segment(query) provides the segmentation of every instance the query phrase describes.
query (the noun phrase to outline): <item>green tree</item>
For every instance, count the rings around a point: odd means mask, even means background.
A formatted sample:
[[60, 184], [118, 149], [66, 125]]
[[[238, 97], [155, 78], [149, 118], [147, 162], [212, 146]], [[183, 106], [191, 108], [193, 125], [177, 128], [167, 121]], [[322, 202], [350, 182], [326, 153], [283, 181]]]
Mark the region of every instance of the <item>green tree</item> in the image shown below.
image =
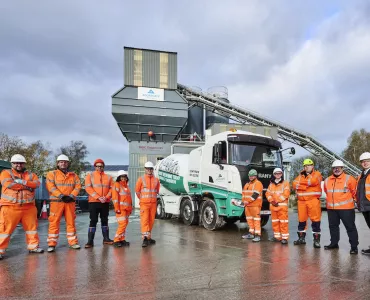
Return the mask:
[[0, 159], [10, 161], [12, 156], [15, 154], [20, 154], [24, 156], [27, 162], [27, 169], [35, 173], [39, 176], [43, 176], [45, 172], [52, 168], [52, 164], [50, 158], [51, 153], [50, 145], [44, 143], [40, 141], [38, 141], [28, 144], [18, 137], [9, 137], [8, 135], [1, 133], [0, 136]]
[[26, 145], [23, 140], [18, 137], [11, 137], [3, 133], [0, 133], [0, 159], [3, 160], [10, 161], [12, 156], [15, 154], [21, 154], [23, 155], [25, 148], [26, 150]]
[[69, 145], [67, 145], [60, 147], [59, 151], [56, 155], [56, 157], [60, 155], [60, 154], [64, 154], [69, 157], [70, 161], [70, 165], [69, 169], [74, 172], [78, 175], [80, 176], [83, 171], [87, 169], [90, 165], [90, 163], [86, 160], [89, 153], [86, 146], [83, 141], [71, 141]]
[[348, 144], [343, 153], [344, 158], [353, 164], [361, 168], [361, 166], [359, 160], [360, 155], [364, 152], [369, 152], [370, 150], [370, 132], [368, 132], [364, 129], [359, 129], [361, 130], [356, 130], [352, 132], [350, 136], [347, 140]]
[[23, 152], [25, 157], [27, 161], [27, 168], [38, 175], [40, 177], [46, 174], [47, 171], [53, 169], [54, 165], [51, 159], [52, 152], [49, 144], [45, 144], [39, 140], [28, 145]]

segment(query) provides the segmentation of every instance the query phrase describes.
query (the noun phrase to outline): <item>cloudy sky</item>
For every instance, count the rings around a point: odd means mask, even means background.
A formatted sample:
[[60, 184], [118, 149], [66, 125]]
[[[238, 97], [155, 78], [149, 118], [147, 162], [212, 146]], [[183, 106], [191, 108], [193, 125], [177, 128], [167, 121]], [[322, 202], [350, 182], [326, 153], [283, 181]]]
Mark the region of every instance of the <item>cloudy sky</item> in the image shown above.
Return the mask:
[[231, 102], [311, 134], [337, 152], [342, 151], [351, 132], [361, 128], [370, 129], [370, 0], [332, 1], [233, 0], [141, 1], [100, 1], [0, 0], [0, 78], [1, 82], [0, 97], [1, 105], [0, 132], [21, 137], [28, 141], [40, 139], [49, 142], [56, 148], [73, 140], [84, 140], [90, 152], [90, 160], [100, 156], [109, 164], [124, 164], [128, 162], [128, 146], [111, 114], [111, 95], [123, 86], [123, 46], [173, 51], [178, 52], [178, 81], [183, 84], [202, 87], [205, 91], [209, 86], [227, 85]]

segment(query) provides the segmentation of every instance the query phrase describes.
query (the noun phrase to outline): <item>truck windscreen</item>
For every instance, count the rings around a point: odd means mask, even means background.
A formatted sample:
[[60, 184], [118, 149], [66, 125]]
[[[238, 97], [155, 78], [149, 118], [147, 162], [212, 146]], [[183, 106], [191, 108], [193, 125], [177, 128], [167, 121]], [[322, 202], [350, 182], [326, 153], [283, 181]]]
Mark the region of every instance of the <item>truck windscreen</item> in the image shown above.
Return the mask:
[[246, 166], [250, 164], [263, 167], [282, 167], [281, 155], [278, 149], [273, 148], [266, 146], [245, 144], [229, 143], [229, 164]]

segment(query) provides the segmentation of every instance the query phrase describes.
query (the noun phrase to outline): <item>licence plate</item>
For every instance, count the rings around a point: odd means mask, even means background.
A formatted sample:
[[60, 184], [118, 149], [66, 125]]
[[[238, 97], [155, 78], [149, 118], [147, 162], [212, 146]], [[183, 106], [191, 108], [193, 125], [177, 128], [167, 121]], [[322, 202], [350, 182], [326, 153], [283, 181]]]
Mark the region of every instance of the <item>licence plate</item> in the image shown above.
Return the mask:
[[263, 215], [270, 215], [271, 213], [271, 211], [269, 210], [261, 210], [260, 214]]

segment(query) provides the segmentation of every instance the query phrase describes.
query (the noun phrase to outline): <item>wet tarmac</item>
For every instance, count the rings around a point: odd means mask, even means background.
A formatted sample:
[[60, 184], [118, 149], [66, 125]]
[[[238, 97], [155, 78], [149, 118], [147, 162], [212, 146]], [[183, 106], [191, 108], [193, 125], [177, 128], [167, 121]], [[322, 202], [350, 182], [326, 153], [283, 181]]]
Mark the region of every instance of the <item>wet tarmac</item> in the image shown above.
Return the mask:
[[[94, 249], [73, 250], [68, 248], [65, 236], [65, 226], [63, 221], [60, 241], [55, 253], [29, 254], [25, 249], [25, 241], [23, 229], [18, 227], [13, 235], [6, 257], [0, 264], [0, 299], [183, 299], [352, 299], [370, 299], [370, 258], [361, 254], [350, 255], [347, 234], [341, 225], [340, 249], [328, 251], [323, 249], [323, 245], [328, 244], [329, 236], [326, 212], [323, 212], [322, 227], [322, 249], [314, 249], [312, 245], [312, 235], [308, 233], [307, 246], [294, 246], [292, 241], [296, 238], [297, 214], [290, 211], [290, 240], [288, 246], [267, 241], [268, 236], [272, 236], [271, 221], [266, 225], [263, 231], [261, 244], [241, 239], [241, 235], [247, 231], [245, 224], [233, 224], [213, 233], [197, 226], [186, 227], [176, 219], [168, 220], [156, 220], [153, 237], [158, 243], [145, 249], [141, 248], [140, 225], [138, 216], [132, 216], [128, 227], [127, 240], [131, 242], [130, 248], [116, 248], [102, 244], [101, 232], [97, 232]], [[361, 214], [356, 213], [356, 221], [360, 238], [359, 250], [370, 246], [370, 232]], [[79, 240], [82, 248], [87, 238], [88, 214], [79, 214], [77, 218]], [[46, 251], [47, 221], [39, 221], [39, 232], [42, 246]], [[117, 225], [111, 211], [110, 222], [111, 237], [113, 238]]]

